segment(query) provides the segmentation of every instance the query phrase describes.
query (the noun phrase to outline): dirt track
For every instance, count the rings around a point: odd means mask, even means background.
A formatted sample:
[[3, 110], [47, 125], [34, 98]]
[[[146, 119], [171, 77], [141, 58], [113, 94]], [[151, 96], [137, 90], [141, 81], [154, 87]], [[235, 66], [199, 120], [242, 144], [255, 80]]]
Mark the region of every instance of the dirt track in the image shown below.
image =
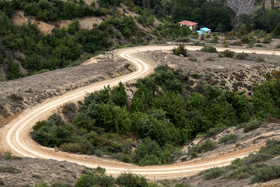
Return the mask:
[[[140, 47], [124, 49], [117, 51], [118, 55], [128, 60], [137, 67], [137, 71], [120, 77], [98, 83], [69, 92], [65, 95], [48, 100], [33, 108], [28, 109], [3, 128], [0, 137], [0, 143], [1, 141], [0, 151], [7, 151], [9, 150], [18, 155], [26, 157], [40, 158], [60, 160], [64, 160], [76, 163], [90, 167], [95, 167], [100, 166], [106, 168], [107, 173], [114, 176], [119, 174], [122, 172], [131, 172], [143, 175], [151, 179], [159, 179], [176, 178], [188, 176], [195, 174], [202, 170], [213, 167], [224, 166], [230, 164], [231, 161], [238, 157], [243, 157], [254, 151], [258, 150], [263, 144], [259, 144], [233, 152], [220, 155], [216, 155], [209, 157], [186, 162], [168, 165], [141, 167], [135, 165], [88, 156], [71, 154], [57, 151], [55, 149], [43, 147], [39, 145], [31, 139], [29, 134], [36, 121], [47, 118], [55, 109], [70, 101], [76, 101], [82, 99], [86, 93], [98, 90], [109, 84], [112, 86], [116, 85], [120, 81], [125, 82], [137, 79], [150, 74], [153, 70], [155, 65], [151, 62], [144, 62], [138, 56], [138, 59], [133, 57], [133, 53], [138, 53], [146, 51], [167, 50], [174, 48], [174, 46], [148, 46], [144, 47]], [[280, 55], [280, 51], [253, 50], [237, 49], [231, 49], [232, 51], [239, 52]], [[188, 50], [197, 50], [202, 47], [187, 46]], [[218, 48], [218, 51], [222, 51], [227, 48]]]

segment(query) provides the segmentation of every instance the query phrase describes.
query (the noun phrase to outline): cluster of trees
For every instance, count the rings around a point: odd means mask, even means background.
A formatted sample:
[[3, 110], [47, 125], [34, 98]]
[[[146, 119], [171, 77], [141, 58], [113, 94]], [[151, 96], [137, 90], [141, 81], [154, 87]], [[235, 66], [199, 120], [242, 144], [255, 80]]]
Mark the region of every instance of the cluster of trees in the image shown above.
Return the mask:
[[270, 33], [275, 32], [275, 36], [280, 36], [279, 29], [280, 31], [280, 12], [279, 10], [275, 10], [259, 9], [255, 14], [249, 15], [244, 14], [239, 16], [238, 20], [239, 20], [238, 24], [236, 28], [238, 29], [242, 28], [246, 31], [258, 30], [262, 30]]
[[36, 17], [38, 20], [47, 21], [62, 19], [73, 19], [88, 16], [99, 16], [104, 14], [101, 9], [96, 9], [94, 5], [94, 3], [90, 6], [85, 4], [84, 1], [79, 1], [79, 3], [68, 1], [65, 2], [61, 0], [38, 0], [30, 1], [26, 0], [22, 1], [18, 0], [14, 0], [10, 1], [5, 0], [0, 2], [0, 9], [2, 6], [5, 12], [6, 12], [8, 16], [12, 16], [13, 10], [18, 9], [23, 9], [25, 13]]
[[206, 0], [134, 0], [134, 3], [139, 6], [149, 9], [152, 12], [159, 18], [164, 18], [170, 20], [174, 22], [178, 22], [184, 20], [191, 20], [197, 22], [202, 25], [209, 27], [215, 31], [221, 32], [228, 31], [232, 30], [232, 21], [235, 16], [235, 12], [230, 8], [225, 5], [224, 1], [220, 1], [210, 2]]
[[[121, 83], [117, 87], [112, 90], [108, 87], [98, 92], [92, 93], [85, 98], [84, 102], [80, 102], [78, 112], [69, 120], [65, 123], [59, 115], [55, 114], [46, 121], [39, 122], [35, 125], [31, 134], [33, 139], [44, 146], [57, 147], [65, 151], [99, 155], [104, 153], [127, 162], [132, 162], [142, 165], [149, 165], [167, 163], [172, 162], [180, 153], [177, 149], [186, 142], [197, 136], [198, 134], [206, 132], [210, 129], [232, 126], [255, 119], [265, 119], [268, 117], [279, 117], [279, 100], [280, 82], [276, 77], [277, 73], [273, 73], [270, 79], [255, 88], [254, 94], [251, 102], [242, 92], [223, 91], [219, 88], [210, 86], [198, 86], [193, 93], [187, 94], [182, 83], [183, 77], [166, 66], [156, 68], [156, 73], [149, 77], [142, 79], [137, 82], [137, 89], [131, 102], [128, 103], [124, 85]], [[68, 108], [66, 111], [75, 111]], [[132, 152], [133, 147], [137, 148]]]
[[[80, 56], [83, 52], [94, 53], [98, 51], [107, 49], [109, 45], [107, 34], [102, 32], [97, 28], [92, 30], [80, 30], [76, 23], [72, 23], [67, 31], [65, 28], [54, 28], [50, 34], [45, 35], [40, 31], [36, 25], [29, 23], [22, 26], [15, 26], [5, 14], [0, 15], [1, 30], [0, 37], [2, 38], [2, 42], [4, 46], [2, 55], [5, 57], [5, 51], [19, 51], [25, 55], [23, 56], [14, 56], [28, 72], [29, 75], [44, 69], [52, 70], [68, 66], [72, 62], [80, 58]], [[25, 75], [19, 71], [18, 64], [14, 62], [9, 62], [9, 68], [8, 78], [11, 79], [18, 78]]]
[[[7, 79], [14, 79], [33, 74], [42, 71], [46, 71], [66, 67], [73, 62], [79, 59], [83, 53], [88, 53], [95, 54], [95, 53], [119, 46], [129, 44], [142, 44], [151, 39], [149, 35], [143, 31], [139, 30], [134, 20], [131, 16], [127, 16], [123, 14], [117, 14], [113, 17], [109, 18], [91, 30], [86, 30], [80, 29], [79, 21], [74, 21], [69, 25], [67, 29], [55, 27], [50, 34], [45, 35], [40, 31], [36, 25], [29, 23], [19, 26], [15, 26], [9, 18], [14, 10], [24, 8], [29, 14], [37, 16], [43, 9], [53, 13], [49, 13], [57, 18], [46, 17], [49, 21], [51, 19], [74, 18], [65, 16], [64, 11], [57, 10], [64, 10], [72, 14], [75, 10], [67, 10], [64, 8], [73, 6], [78, 9], [82, 8], [86, 9], [88, 8], [93, 10], [94, 5], [91, 7], [85, 5], [82, 0], [80, 3], [56, 1], [47, 1], [43, 0], [37, 1], [22, 1], [14, 0], [12, 1], [0, 1], [0, 9], [2, 12], [0, 15], [0, 21], [1, 25], [0, 36], [3, 41], [0, 48], [0, 64], [6, 64], [8, 75]], [[175, 38], [181, 36], [187, 36], [191, 32], [186, 28], [181, 27], [177, 24], [165, 22], [154, 31], [159, 39], [168, 38]], [[146, 11], [140, 10], [141, 15], [136, 19], [147, 26], [152, 25], [154, 21], [154, 17]], [[21, 73], [19, 63], [27, 70], [28, 74]], [[13, 53], [13, 58], [8, 57], [5, 53]], [[56, 10], [60, 13], [51, 12]], [[80, 17], [77, 14], [73, 17]], [[26, 7], [32, 8], [28, 10]], [[21, 53], [23, 55], [17, 55]]]

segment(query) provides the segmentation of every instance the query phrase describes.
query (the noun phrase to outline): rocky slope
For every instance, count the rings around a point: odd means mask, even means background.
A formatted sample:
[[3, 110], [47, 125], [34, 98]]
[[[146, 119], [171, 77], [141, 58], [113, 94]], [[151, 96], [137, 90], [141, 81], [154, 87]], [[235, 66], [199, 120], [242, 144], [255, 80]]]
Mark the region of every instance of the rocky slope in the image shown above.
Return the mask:
[[[226, 0], [227, 6], [231, 7], [235, 11], [237, 15], [244, 14], [251, 14], [255, 11], [262, 6], [262, 0], [245, 0], [247, 1], [241, 0]], [[264, 0], [265, 4], [265, 7], [269, 9], [272, 7], [271, 0]], [[278, 0], [274, 0], [274, 5], [275, 7], [279, 7], [280, 5], [280, 1]]]

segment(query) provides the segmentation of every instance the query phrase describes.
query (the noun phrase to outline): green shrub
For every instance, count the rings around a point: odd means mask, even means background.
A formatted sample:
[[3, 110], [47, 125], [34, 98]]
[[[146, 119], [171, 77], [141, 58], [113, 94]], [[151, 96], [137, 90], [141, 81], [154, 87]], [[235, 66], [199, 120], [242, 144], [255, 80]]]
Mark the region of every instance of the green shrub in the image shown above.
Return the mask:
[[186, 183], [178, 183], [174, 186], [177, 187], [190, 187], [190, 185]]
[[256, 58], [257, 63], [258, 62], [264, 62], [265, 60], [263, 57], [259, 56]]
[[229, 174], [228, 174], [226, 178], [229, 179], [240, 179], [247, 178], [254, 173], [254, 169], [250, 166], [244, 166], [240, 168], [236, 168], [238, 169], [234, 171]]
[[129, 187], [133, 187], [142, 186], [140, 187], [148, 186], [147, 180], [144, 177], [137, 175], [129, 173], [122, 173], [121, 175], [116, 178], [116, 184], [121, 185], [119, 186]]
[[254, 46], [259, 47], [264, 47], [264, 46], [260, 44], [257, 44]]
[[196, 145], [192, 147], [191, 148], [188, 153], [190, 155], [194, 155], [198, 153], [202, 153], [213, 150], [218, 146], [211, 140], [207, 140], [203, 142]]
[[222, 53], [225, 57], [232, 58], [234, 57], [235, 52], [228, 50], [223, 51]]
[[114, 184], [114, 178], [111, 176], [106, 176], [105, 174], [101, 173], [102, 174], [98, 174], [91, 172], [87, 172], [89, 173], [84, 174], [83, 173], [77, 181], [76, 180], [75, 187], [84, 187], [101, 186], [113, 186]]
[[13, 174], [20, 173], [22, 172], [18, 169], [13, 167], [4, 167], [0, 166], [0, 173], [10, 173]]
[[175, 48], [172, 50], [173, 54], [178, 55], [176, 56], [184, 55], [182, 56], [186, 57], [188, 56], [187, 52], [187, 48], [186, 50], [184, 45], [181, 44], [177, 47], [179, 48]]
[[60, 182], [52, 184], [52, 186], [50, 187], [71, 187], [71, 185], [62, 183]]
[[277, 47], [276, 48], [280, 49], [280, 44], [279, 44], [275, 46]]
[[67, 120], [71, 121], [73, 120], [75, 116], [77, 111], [77, 107], [75, 103], [71, 102], [66, 104], [65, 104], [62, 109], [62, 112], [64, 116]]
[[203, 178], [205, 180], [209, 180], [217, 178], [221, 176], [222, 176], [223, 172], [224, 174], [224, 169], [215, 167], [216, 168], [212, 168], [202, 172]]
[[221, 144], [219, 143], [232, 144], [230, 143], [235, 143], [238, 138], [238, 135], [234, 134], [230, 134], [226, 135], [219, 139], [218, 143]]
[[227, 127], [223, 126], [224, 127], [220, 127], [210, 128], [205, 134], [205, 138], [209, 138], [212, 137], [225, 130]]
[[232, 164], [227, 167], [230, 169], [230, 170], [239, 168], [239, 167], [243, 165], [243, 159], [238, 158], [234, 160], [230, 163]]
[[217, 53], [217, 49], [213, 46], [205, 46], [200, 50], [203, 52], [216, 53]]
[[272, 41], [272, 39], [269, 35], [267, 38], [266, 36], [262, 43], [267, 44], [271, 43]]
[[14, 156], [10, 153], [12, 152], [6, 152], [4, 153], [0, 153], [0, 160], [19, 160], [23, 158], [15, 156]]
[[250, 131], [257, 129], [261, 126], [262, 122], [260, 121], [251, 121], [247, 123], [246, 123], [244, 128], [243, 131], [245, 133], [249, 132]]
[[271, 180], [278, 179], [280, 176], [280, 166], [264, 166], [266, 167], [259, 169], [261, 170], [258, 170], [255, 176], [255, 177], [252, 178], [251, 181], [252, 184], [260, 182], [266, 182]]
[[42, 179], [40, 175], [36, 174], [32, 174], [32, 178], [41, 179]]
[[266, 142], [266, 146], [262, 147], [259, 152], [262, 153], [276, 156], [280, 155], [280, 140], [278, 140], [272, 139], [274, 140], [270, 140]]
[[196, 63], [197, 59], [196, 57], [189, 57], [188, 59], [191, 61], [195, 61]]
[[3, 179], [0, 178], [0, 186], [3, 185], [4, 185], [4, 183]]
[[250, 165], [254, 163], [257, 163], [266, 161], [272, 158], [274, 156], [269, 155], [271, 154], [262, 153], [258, 153], [256, 154], [251, 154], [247, 157], [243, 159], [243, 164], [246, 165]]
[[247, 59], [249, 55], [248, 54], [243, 52], [244, 53], [240, 53], [235, 56], [236, 59], [242, 60], [246, 60]]
[[65, 143], [63, 144], [58, 148], [62, 151], [74, 153], [87, 154], [88, 152], [87, 146], [83, 144], [79, 143]]
[[143, 143], [138, 146], [134, 152], [134, 158], [135, 162], [142, 166], [149, 165], [157, 165], [161, 164], [162, 156], [162, 150], [159, 146], [156, 141], [153, 141], [148, 138], [146, 139], [144, 139]]

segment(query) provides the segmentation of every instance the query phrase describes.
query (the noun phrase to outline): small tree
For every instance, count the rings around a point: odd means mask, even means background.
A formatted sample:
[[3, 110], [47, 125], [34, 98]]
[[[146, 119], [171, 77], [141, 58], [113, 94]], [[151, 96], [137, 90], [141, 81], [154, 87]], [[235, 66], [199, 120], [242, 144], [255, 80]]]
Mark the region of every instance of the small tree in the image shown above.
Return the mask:
[[184, 48], [186, 47], [182, 44], [181, 44], [177, 47], [179, 48], [175, 48], [171, 51], [173, 51], [173, 54], [178, 55], [176, 56], [183, 55], [185, 57], [187, 57], [188, 56], [187, 51], [188, 50]]

